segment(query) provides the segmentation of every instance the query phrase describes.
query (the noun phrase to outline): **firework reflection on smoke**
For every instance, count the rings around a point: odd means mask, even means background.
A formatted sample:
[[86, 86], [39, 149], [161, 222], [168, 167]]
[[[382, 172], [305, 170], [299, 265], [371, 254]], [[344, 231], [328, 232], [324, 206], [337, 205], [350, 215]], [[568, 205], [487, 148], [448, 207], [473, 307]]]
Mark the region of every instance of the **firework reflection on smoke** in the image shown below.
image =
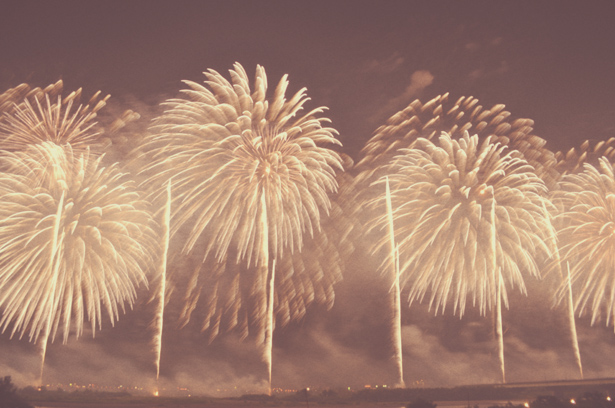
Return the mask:
[[[615, 265], [613, 254], [615, 250], [615, 179], [613, 165], [605, 158], [601, 158], [598, 167], [585, 163], [582, 173], [565, 175], [560, 182], [559, 189], [555, 191], [553, 201], [561, 210], [556, 217], [561, 258], [570, 268], [572, 290], [576, 294], [575, 309], [581, 316], [587, 308], [591, 311], [593, 325], [605, 312], [607, 327], [615, 316], [615, 276], [613, 272]], [[568, 284], [565, 280], [557, 294], [560, 301], [568, 296]]]
[[[399, 247], [402, 285], [409, 289], [409, 302], [422, 301], [427, 293], [431, 293], [429, 303], [437, 313], [441, 307], [443, 313], [448, 302], [452, 300], [454, 313], [464, 314], [466, 299], [471, 298], [482, 314], [503, 302], [508, 307], [506, 286], [517, 287], [522, 293], [526, 292], [522, 270], [535, 277], [541, 276], [534, 257], [539, 254], [550, 254], [551, 250], [545, 242], [549, 218], [544, 210], [546, 186], [517, 151], [512, 151], [488, 138], [480, 144], [478, 136], [465, 135], [459, 140], [454, 140], [444, 132], [436, 142], [421, 138], [417, 139], [413, 149], [404, 149], [389, 163], [376, 170], [388, 175], [395, 226], [395, 240]], [[375, 213], [371, 227], [374, 231], [383, 231], [387, 228], [384, 193], [369, 202]], [[389, 245], [387, 235], [383, 233], [372, 249], [376, 254]], [[384, 178], [376, 182], [374, 186], [384, 191], [380, 184], [386, 183]]]
[[65, 343], [73, 326], [76, 336], [82, 335], [84, 320], [88, 319], [93, 330], [101, 327], [103, 309], [107, 312], [112, 325], [126, 305], [132, 305], [135, 298], [135, 286], [147, 282], [144, 267], [152, 262], [155, 244], [153, 227], [147, 204], [142, 201], [125, 174], [121, 173], [116, 166], [101, 166], [102, 156], [97, 158], [87, 153], [75, 154], [70, 145], [60, 146], [46, 142], [28, 147], [24, 152], [6, 153], [0, 159], [5, 170], [0, 177], [0, 307], [4, 310], [0, 322], [4, 331], [12, 325], [11, 334], [28, 335], [31, 341], [53, 339], [61, 328]]
[[[253, 91], [249, 85], [249, 78], [241, 65], [235, 63], [230, 82], [213, 70], [206, 72], [206, 87], [190, 81], [184, 81], [190, 88], [182, 91], [186, 99], [173, 99], [166, 102], [166, 112], [154, 122], [151, 136], [146, 139], [142, 149], [151, 159], [143, 171], [151, 188], [158, 190], [171, 178], [172, 187], [171, 237], [184, 230], [188, 236], [183, 246], [184, 252], [190, 253], [202, 248], [201, 256], [204, 262], [215, 258], [217, 274], [226, 274], [227, 269], [257, 269], [259, 273], [232, 272], [230, 303], [221, 308], [211, 308], [204, 325], [217, 333], [222, 314], [231, 309], [231, 328], [239, 324], [247, 330], [248, 313], [243, 313], [243, 322], [239, 321], [239, 310], [251, 300], [260, 305], [252, 308], [254, 321], [261, 327], [266, 326], [268, 306], [267, 299], [278, 299], [276, 307], [280, 305], [280, 299], [291, 292], [281, 284], [292, 282], [311, 283], [310, 287], [296, 288], [294, 295], [304, 294], [303, 304], [309, 304], [316, 298], [318, 285], [335, 283], [338, 278], [326, 269], [308, 270], [302, 276], [286, 278], [296, 271], [278, 268], [280, 275], [275, 277], [275, 293], [268, 294], [267, 284], [272, 264], [294, 263], [292, 258], [300, 255], [306, 241], [326, 231], [319, 226], [331, 207], [329, 195], [337, 190], [336, 171], [343, 171], [341, 156], [328, 147], [341, 144], [335, 138], [336, 130], [324, 126], [329, 119], [317, 117], [325, 108], [317, 108], [299, 116], [308, 99], [303, 88], [288, 100], [284, 97], [289, 83], [284, 75], [271, 97], [267, 100], [267, 80], [264, 68], [257, 66]], [[216, 289], [209, 304], [218, 306], [217, 296], [227, 294]], [[249, 287], [249, 299], [243, 299], [241, 287]], [[202, 277], [198, 267], [197, 272], [190, 281], [195, 284]], [[188, 298], [194, 300], [198, 295], [190, 285]], [[271, 358], [270, 350], [265, 352], [266, 360]], [[189, 301], [191, 310], [195, 302]]]

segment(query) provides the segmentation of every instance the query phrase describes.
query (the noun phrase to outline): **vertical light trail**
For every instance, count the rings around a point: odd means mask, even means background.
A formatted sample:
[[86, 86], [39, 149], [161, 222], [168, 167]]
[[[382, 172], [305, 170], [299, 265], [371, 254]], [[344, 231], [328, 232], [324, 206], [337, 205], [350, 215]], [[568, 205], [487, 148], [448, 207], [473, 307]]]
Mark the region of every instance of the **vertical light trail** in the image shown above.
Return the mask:
[[576, 360], [580, 373], [581, 380], [583, 378], [583, 374], [582, 363], [578, 341], [574, 311], [574, 308], [572, 292], [571, 277], [569, 264], [567, 261], [567, 275], [568, 297], [568, 314], [574, 351]]
[[268, 395], [272, 396], [272, 389], [271, 385], [272, 375], [272, 350], [273, 344], [272, 340], [273, 330], [273, 302], [275, 270], [275, 261], [271, 272], [271, 276], [268, 283], [267, 277], [269, 276], [269, 266], [268, 228], [267, 209], [264, 188], [262, 189], [260, 202], [261, 208], [260, 214], [261, 232], [261, 254], [259, 267], [264, 270], [265, 294], [264, 300], [266, 303], [265, 307], [266, 313], [266, 323], [263, 355], [268, 371]]
[[[583, 379], [583, 373], [582, 362], [580, 354], [580, 349], [578, 341], [574, 311], [569, 263], [566, 261], [568, 278], [566, 279], [567, 283], [567, 290], [568, 294], [567, 299], [567, 312], [572, 343], [573, 350], [578, 368], [579, 368], [580, 378]], [[558, 272], [561, 279], [565, 279], [562, 270], [562, 261], [560, 256], [558, 244], [556, 239], [557, 233], [553, 227], [553, 223], [550, 223], [551, 227], [550, 234], [550, 241], [554, 251], [555, 260]], [[546, 214], [550, 214], [549, 213], [543, 204], [543, 209]]]
[[274, 321], [274, 297], [275, 275], [276, 259], [273, 258], [271, 272], [269, 283], [268, 310], [267, 308], [267, 324], [266, 341], [265, 345], [268, 358], [267, 365], [268, 363], [268, 380], [269, 388], [268, 392], [271, 397], [272, 393], [272, 353], [273, 343]]
[[169, 180], [167, 184], [166, 193], [166, 203], [163, 214], [162, 227], [163, 252], [161, 256], [160, 267], [160, 285], [158, 295], [158, 302], [155, 322], [156, 332], [154, 340], [156, 355], [156, 381], [158, 382], [159, 379], [163, 329], [163, 322], [165, 305], [166, 281], [168, 254], [170, 235], [171, 192], [171, 181]]
[[500, 362], [502, 377], [502, 383], [506, 383], [505, 376], [505, 370], [504, 349], [503, 338], [502, 315], [502, 307], [501, 303], [502, 295], [502, 278], [501, 273], [498, 267], [497, 257], [496, 234], [496, 228], [495, 223], [496, 219], [495, 214], [495, 208], [496, 204], [495, 195], [495, 190], [491, 187], [492, 196], [491, 217], [491, 241], [490, 243], [492, 255], [493, 283], [497, 285], [496, 296], [496, 331], [498, 339], [498, 353]]
[[389, 239], [390, 243], [390, 261], [392, 278], [393, 284], [391, 289], [393, 306], [392, 333], [394, 352], [394, 356], [397, 367], [397, 373], [398, 377], [396, 387], [405, 388], [405, 384], [403, 374], [403, 360], [402, 349], [401, 326], [401, 309], [400, 286], [400, 275], [398, 255], [399, 254], [397, 245], [395, 243], [393, 217], [389, 181], [387, 175], [386, 180], [386, 201]]
[[497, 301], [496, 305], [497, 309], [496, 313], [497, 315], [497, 323], [496, 330], [498, 338], [498, 351], [501, 369], [502, 377], [502, 383], [506, 383], [505, 374], [504, 346], [503, 340], [502, 309], [502, 303], [501, 299], [502, 293], [502, 276], [498, 271]]
[[47, 346], [51, 332], [52, 322], [55, 317], [55, 305], [58, 301], [55, 296], [58, 277], [58, 269], [60, 264], [57, 258], [59, 247], [59, 237], [60, 223], [62, 215], [62, 211], [64, 206], [64, 197], [65, 193], [63, 190], [55, 216], [52, 237], [50, 260], [49, 266], [52, 271], [52, 278], [50, 294], [52, 295], [48, 297], [49, 310], [44, 335], [41, 341], [41, 363], [39, 381], [40, 386], [43, 386], [43, 377]]

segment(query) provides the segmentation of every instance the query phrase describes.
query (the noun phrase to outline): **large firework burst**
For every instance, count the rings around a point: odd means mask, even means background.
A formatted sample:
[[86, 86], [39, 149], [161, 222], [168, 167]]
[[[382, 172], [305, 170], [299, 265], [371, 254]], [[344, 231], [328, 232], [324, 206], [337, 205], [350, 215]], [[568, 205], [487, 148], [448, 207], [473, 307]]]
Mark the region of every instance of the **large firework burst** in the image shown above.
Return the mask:
[[[540, 253], [549, 255], [551, 251], [546, 243], [549, 220], [545, 207], [546, 186], [519, 152], [510, 150], [488, 138], [481, 143], [476, 135], [471, 137], [466, 134], [459, 140], [452, 139], [450, 135], [443, 133], [438, 140], [417, 139], [412, 149], [402, 149], [394, 159], [377, 170], [388, 176], [394, 227], [394, 239], [398, 248], [401, 285], [409, 290], [409, 302], [422, 301], [429, 292], [430, 306], [444, 310], [448, 302], [452, 302], [454, 311], [463, 315], [468, 297], [482, 312], [495, 307], [500, 310], [500, 301], [507, 305], [507, 286], [525, 292], [524, 273], [534, 276], [541, 275], [534, 257]], [[375, 214], [373, 225], [374, 231], [383, 231], [374, 247], [375, 252], [390, 246], [390, 239], [384, 231], [390, 228], [386, 210], [385, 179], [380, 179], [372, 188], [379, 194], [370, 202]]]
[[[258, 268], [262, 273], [240, 274], [230, 280], [231, 303], [222, 308], [236, 310], [242, 299], [240, 287], [247, 287], [250, 294], [256, 297], [260, 306], [253, 308], [255, 320], [266, 323], [265, 342], [269, 344], [266, 359], [270, 362], [274, 294], [279, 288], [277, 308], [289, 302], [280, 302], [281, 296], [304, 296], [306, 304], [315, 299], [320, 284], [330, 285], [340, 279], [334, 267], [331, 279], [320, 279], [329, 270], [316, 263], [319, 269], [296, 279], [293, 274], [301, 275], [296, 262], [286, 259], [297, 255], [305, 247], [306, 237], [313, 238], [324, 231], [320, 225], [331, 206], [329, 195], [337, 190], [336, 171], [343, 171], [341, 156], [329, 148], [340, 144], [335, 137], [336, 131], [325, 124], [330, 120], [319, 116], [325, 108], [319, 108], [300, 114], [308, 99], [303, 88], [286, 101], [287, 77], [283, 76], [271, 97], [267, 98], [267, 79], [264, 68], [257, 66], [253, 91], [249, 85], [249, 78], [241, 65], [237, 64], [230, 70], [231, 82], [212, 69], [206, 72], [206, 87], [190, 81], [184, 81], [190, 88], [183, 91], [185, 98], [166, 101], [167, 110], [154, 124], [151, 135], [143, 145], [149, 161], [144, 170], [148, 185], [160, 191], [169, 179], [172, 187], [171, 230], [173, 236], [182, 228], [188, 235], [183, 248], [185, 252], [192, 252], [198, 244], [203, 246], [202, 259], [215, 258], [219, 265], [231, 264], [245, 269]], [[285, 270], [279, 266], [290, 263], [296, 266]], [[286, 290], [284, 282], [294, 282]], [[312, 282], [311, 287], [302, 284], [306, 281]]]
[[[184, 81], [191, 88], [183, 91], [187, 98], [171, 100], [166, 103], [168, 109], [155, 123], [152, 136], [144, 144], [143, 149], [153, 153], [153, 163], [147, 167], [148, 184], [160, 187], [171, 177], [173, 190], [173, 232], [192, 220], [189, 237], [184, 248], [189, 253], [199, 238], [208, 235], [215, 237], [207, 245], [206, 255], [212, 250], [220, 260], [229, 252], [229, 247], [237, 248], [236, 262], [246, 258], [249, 264], [261, 265], [263, 261], [260, 249], [262, 240], [270, 241], [272, 254], [278, 258], [287, 250], [301, 249], [304, 235], [318, 229], [321, 217], [330, 207], [328, 193], [336, 191], [335, 170], [342, 170], [340, 156], [326, 145], [340, 145], [332, 128], [322, 126], [328, 119], [315, 117], [324, 110], [319, 108], [298, 116], [307, 99], [303, 88], [288, 101], [284, 97], [288, 84], [286, 76], [281, 80], [270, 101], [266, 99], [267, 81], [264, 69], [257, 66], [254, 92], [250, 91], [247, 74], [237, 63], [231, 72], [232, 84], [212, 69], [206, 73], [208, 89], [194, 82]], [[260, 204], [261, 196], [265, 201], [270, 232], [265, 238], [257, 224], [262, 209]]]
[[101, 167], [101, 157], [94, 157], [86, 152], [77, 156], [69, 145], [61, 146], [46, 142], [29, 147], [25, 152], [7, 153], [0, 159], [5, 170], [0, 177], [0, 306], [3, 310], [1, 324], [4, 331], [12, 324], [12, 334], [29, 334], [30, 340], [35, 341], [41, 335], [53, 338], [61, 327], [65, 342], [73, 326], [80, 336], [86, 317], [94, 330], [101, 325], [103, 310], [107, 312], [112, 323], [126, 304], [131, 305], [135, 298], [135, 286], [147, 282], [145, 269], [152, 261], [155, 243], [152, 220], [146, 203], [140, 199], [131, 182], [115, 166]]
[[[494, 305], [497, 280], [492, 276], [499, 273], [505, 283], [525, 291], [523, 270], [533, 276], [540, 275], [534, 256], [537, 250], [550, 253], [545, 241], [544, 226], [549, 224], [542, 197], [546, 188], [527, 163], [517, 152], [511, 151], [489, 139], [481, 143], [477, 136], [465, 136], [456, 141], [444, 132], [437, 141], [418, 139], [414, 149], [404, 149], [386, 168], [390, 185], [396, 241], [399, 245], [400, 263], [404, 285], [411, 282], [409, 300], [422, 300], [426, 293], [431, 292], [430, 305], [444, 309], [448, 301], [453, 300], [454, 311], [463, 315], [467, 298], [471, 297], [482, 313]], [[382, 216], [376, 219], [375, 228], [384, 230], [388, 227], [382, 210]], [[373, 200], [373, 205], [384, 209], [384, 193]], [[495, 234], [496, 251], [494, 255], [489, 244]], [[388, 245], [388, 238], [376, 244], [376, 248]], [[498, 271], [491, 270], [494, 256]], [[501, 294], [506, 299], [506, 290]]]
[[[554, 202], [560, 210], [556, 218], [561, 259], [569, 265], [573, 291], [576, 295], [575, 309], [580, 315], [587, 309], [591, 310], [593, 324], [605, 313], [607, 326], [615, 316], [615, 243], [615, 178], [613, 166], [606, 158], [601, 158], [598, 167], [585, 163], [582, 173], [565, 175], [559, 185], [559, 189], [554, 192]], [[562, 285], [557, 295], [560, 300], [568, 295], [566, 285]]]

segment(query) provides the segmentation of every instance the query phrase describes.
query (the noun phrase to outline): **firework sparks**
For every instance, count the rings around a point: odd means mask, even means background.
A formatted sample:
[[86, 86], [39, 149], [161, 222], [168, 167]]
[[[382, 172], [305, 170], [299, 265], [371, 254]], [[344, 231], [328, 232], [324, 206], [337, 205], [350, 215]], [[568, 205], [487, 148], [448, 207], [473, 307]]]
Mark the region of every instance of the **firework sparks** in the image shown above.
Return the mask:
[[[239, 295], [240, 280], [253, 279], [248, 285], [262, 306], [255, 309], [255, 320], [262, 322], [271, 321], [273, 312], [271, 305], [276, 294], [267, 289], [268, 282], [275, 282], [276, 291], [287, 272], [278, 268], [274, 280], [272, 262], [283, 263], [285, 258], [299, 253], [305, 245], [306, 237], [312, 238], [323, 230], [319, 226], [331, 207], [329, 195], [337, 190], [336, 171], [343, 171], [342, 158], [329, 147], [339, 145], [335, 130], [325, 125], [329, 119], [318, 117], [325, 108], [317, 108], [299, 116], [308, 99], [303, 88], [287, 101], [285, 95], [288, 84], [286, 76], [280, 81], [271, 98], [267, 100], [267, 80], [264, 68], [257, 66], [253, 91], [249, 85], [249, 78], [241, 65], [235, 63], [230, 82], [213, 70], [206, 72], [206, 87], [190, 81], [184, 81], [190, 88], [183, 91], [186, 98], [166, 101], [167, 110], [154, 124], [151, 136], [144, 142], [143, 150], [150, 154], [151, 162], [144, 170], [149, 185], [158, 190], [170, 178], [173, 192], [171, 231], [172, 237], [181, 229], [187, 229], [188, 237], [183, 248], [185, 252], [194, 252], [196, 245], [203, 245], [203, 261], [211, 255], [220, 264], [232, 263], [262, 271], [249, 277], [236, 274], [232, 282], [233, 294]], [[236, 295], [231, 307], [236, 310], [242, 299]], [[264, 353], [270, 367], [271, 349]], [[306, 296], [313, 296], [315, 289], [306, 291]], [[223, 310], [219, 309], [215, 312], [219, 317]], [[316, 282], [329, 282], [318, 278]]]
[[99, 100], [100, 91], [94, 95], [87, 105], [79, 105], [73, 110], [74, 104], [79, 101], [81, 94], [80, 89], [63, 98], [58, 94], [53, 102], [49, 92], [43, 92], [32, 98], [27, 98], [21, 103], [14, 105], [10, 114], [6, 114], [0, 124], [0, 149], [7, 151], [17, 151], [25, 149], [29, 145], [47, 142], [51, 142], [59, 145], [70, 144], [74, 152], [81, 152], [88, 148], [92, 148], [99, 143], [101, 131], [96, 129], [96, 113], [104, 107], [109, 96]]
[[[554, 192], [554, 203], [562, 210], [556, 217], [561, 259], [570, 266], [570, 280], [573, 290], [576, 294], [575, 309], [580, 315], [587, 309], [591, 310], [593, 325], [600, 317], [602, 312], [605, 312], [607, 326], [615, 316], [615, 276], [613, 272], [615, 265], [614, 253], [615, 249], [615, 179], [613, 166], [605, 157], [599, 160], [599, 168], [585, 163], [582, 173], [565, 175], [560, 183], [559, 189]], [[564, 282], [557, 295], [560, 301], [568, 296], [568, 282]]]
[[82, 335], [84, 320], [88, 318], [93, 332], [102, 325], [102, 312], [106, 311], [112, 324], [127, 304], [132, 305], [136, 295], [135, 285], [147, 283], [144, 267], [152, 262], [155, 244], [152, 220], [146, 204], [116, 166], [101, 167], [102, 156], [96, 158], [86, 152], [77, 156], [69, 145], [60, 146], [47, 142], [29, 147], [25, 152], [5, 153], [1, 159], [3, 168], [7, 169], [0, 177], [0, 299], [0, 307], [4, 310], [0, 322], [4, 332], [12, 325], [11, 335], [29, 336], [30, 341], [36, 341], [42, 333], [45, 351], [48, 336], [53, 340], [60, 328], [65, 343], [73, 326], [76, 336]]
[[374, 135], [362, 150], [362, 158], [356, 166], [363, 172], [359, 180], [370, 177], [377, 166], [392, 159], [403, 148], [411, 148], [419, 137], [431, 140], [439, 137], [442, 132], [446, 132], [454, 139], [461, 139], [465, 132], [478, 136], [481, 141], [491, 138], [492, 142], [507, 146], [520, 152], [528, 163], [534, 167], [537, 175], [542, 178], [549, 187], [553, 186], [559, 175], [554, 167], [556, 160], [554, 154], [545, 147], [547, 141], [533, 134], [533, 120], [521, 118], [511, 120], [511, 113], [505, 110], [504, 104], [498, 104], [485, 110], [474, 97], [461, 97], [453, 103], [449, 101], [449, 93], [436, 97], [424, 104], [417, 100], [411, 103], [408, 107], [392, 116], [386, 124], [377, 129]]
[[62, 91], [63, 85], [62, 80], [50, 85], [44, 89], [38, 88], [33, 88], [29, 85], [24, 83], [19, 85], [14, 88], [9, 89], [0, 95], [0, 115], [5, 114], [11, 114], [14, 108], [25, 100], [32, 97], [35, 98], [39, 98], [46, 94], [55, 97]]
[[[417, 139], [413, 149], [404, 149], [388, 164], [379, 169], [388, 174], [395, 227], [395, 241], [398, 245], [403, 286], [409, 288], [409, 302], [420, 301], [430, 292], [430, 306], [443, 312], [448, 302], [452, 300], [454, 312], [463, 315], [468, 297], [483, 313], [495, 307], [500, 310], [500, 300], [507, 306], [507, 285], [525, 293], [523, 271], [534, 277], [540, 275], [534, 256], [538, 253], [550, 254], [551, 250], [545, 242], [545, 225], [549, 224], [548, 215], [544, 209], [546, 186], [518, 152], [510, 150], [489, 138], [480, 144], [478, 136], [465, 135], [459, 140], [454, 140], [444, 132], [436, 142], [421, 138]], [[372, 228], [376, 231], [385, 231], [388, 227], [385, 206], [386, 196], [382, 193], [371, 201], [371, 206], [378, 209]], [[386, 249], [390, 240], [384, 232], [373, 248], [375, 252]], [[374, 187], [383, 192], [385, 180], [380, 179]]]
[[573, 174], [582, 171], [584, 163], [588, 163], [594, 166], [599, 166], [599, 158], [606, 157], [611, 163], [615, 158], [615, 138], [611, 138], [605, 141], [599, 141], [595, 142], [587, 140], [576, 148], [572, 148], [565, 153], [561, 151], [554, 153], [557, 161], [556, 168], [560, 174]]
[[112, 143], [109, 137], [131, 122], [139, 118], [138, 114], [130, 110], [125, 111], [106, 126], [102, 126], [95, 120], [111, 95], [101, 98], [101, 91], [94, 94], [87, 103], [81, 103], [83, 90], [79, 89], [63, 97], [63, 82], [59, 81], [43, 89], [37, 88], [32, 89], [26, 83], [0, 94], [0, 151], [20, 151], [31, 145], [49, 142], [59, 145], [70, 144], [75, 154], [89, 150], [89, 154], [100, 154]]

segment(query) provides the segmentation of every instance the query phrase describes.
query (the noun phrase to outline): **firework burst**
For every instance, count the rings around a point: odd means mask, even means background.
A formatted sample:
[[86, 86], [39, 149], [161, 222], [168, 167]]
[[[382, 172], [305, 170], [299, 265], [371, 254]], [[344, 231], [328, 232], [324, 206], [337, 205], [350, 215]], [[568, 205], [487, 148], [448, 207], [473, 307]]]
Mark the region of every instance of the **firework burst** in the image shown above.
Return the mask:
[[29, 85], [24, 83], [9, 89], [0, 95], [0, 115], [6, 114], [10, 114], [16, 106], [20, 104], [25, 100], [32, 97], [35, 98], [39, 98], [46, 94], [55, 97], [60, 93], [63, 87], [63, 83], [61, 80], [43, 89], [37, 88], [33, 88]]
[[37, 88], [31, 89], [29, 85], [23, 84], [0, 95], [0, 151], [21, 151], [31, 145], [49, 142], [59, 145], [70, 144], [73, 151], [77, 154], [88, 150], [90, 154], [101, 154], [112, 143], [108, 136], [113, 134], [130, 122], [139, 118], [138, 114], [130, 110], [125, 111], [111, 122], [105, 129], [96, 120], [102, 108], [106, 106], [109, 95], [101, 99], [101, 91], [94, 94], [86, 104], [81, 102], [83, 90], [79, 89], [62, 97], [63, 83], [59, 81], [43, 89]]
[[31, 341], [36, 341], [41, 334], [54, 338], [60, 328], [63, 332], [63, 341], [67, 341], [72, 325], [78, 336], [82, 334], [84, 320], [88, 319], [93, 331], [102, 324], [102, 312], [106, 311], [112, 324], [127, 304], [131, 306], [135, 298], [136, 285], [147, 283], [145, 267], [152, 262], [155, 241], [152, 220], [146, 203], [140, 199], [132, 184], [115, 166], [101, 167], [101, 157], [96, 158], [86, 152], [77, 156], [69, 145], [61, 146], [46, 142], [29, 147], [25, 152], [7, 153], [0, 158], [6, 171], [0, 176], [0, 294], [0, 307], [4, 310], [0, 321], [3, 331], [12, 325], [11, 334], [19, 333], [20, 337], [27, 333]]
[[[613, 166], [605, 157], [599, 160], [599, 168], [585, 163], [582, 173], [565, 175], [559, 185], [559, 189], [554, 192], [554, 202], [560, 210], [556, 218], [561, 259], [569, 265], [572, 290], [576, 294], [575, 309], [580, 315], [587, 309], [591, 310], [593, 325], [605, 313], [607, 326], [615, 317], [615, 247], [615, 178]], [[568, 282], [564, 282], [557, 295], [560, 301], [568, 295], [567, 288]]]
[[555, 156], [557, 161], [556, 168], [559, 174], [574, 174], [583, 171], [583, 164], [588, 163], [594, 166], [600, 166], [599, 161], [602, 157], [606, 157], [612, 163], [615, 159], [615, 137], [610, 139], [596, 142], [587, 140], [576, 148], [572, 148], [565, 153], [560, 151], [556, 152]]
[[15, 151], [22, 150], [31, 145], [46, 142], [51, 142], [59, 145], [70, 144], [74, 152], [82, 152], [89, 148], [94, 148], [99, 142], [101, 131], [96, 129], [96, 113], [104, 107], [109, 96], [99, 100], [100, 91], [94, 95], [86, 105], [73, 106], [79, 101], [81, 94], [81, 89], [70, 94], [63, 99], [59, 94], [55, 98], [48, 92], [37, 93], [33, 98], [26, 98], [23, 102], [14, 105], [10, 113], [5, 114], [0, 123], [0, 149], [7, 151]]
[[[438, 140], [416, 139], [413, 149], [402, 149], [392, 161], [377, 170], [388, 175], [394, 226], [394, 240], [398, 245], [401, 285], [409, 289], [409, 302], [422, 301], [429, 292], [429, 306], [443, 312], [448, 302], [452, 302], [454, 312], [463, 315], [468, 297], [484, 314], [487, 309], [500, 309], [500, 302], [507, 306], [507, 286], [525, 292], [524, 273], [534, 276], [540, 275], [535, 258], [539, 253], [550, 255], [551, 251], [546, 242], [549, 220], [545, 207], [546, 186], [518, 151], [510, 150], [489, 138], [480, 143], [478, 136], [465, 135], [459, 140], [452, 139], [450, 135], [443, 133]], [[372, 227], [376, 231], [382, 231], [381, 238], [374, 245], [374, 252], [384, 251], [390, 244], [390, 238], [385, 232], [389, 227], [386, 214], [385, 180], [381, 179], [372, 187], [381, 193], [369, 203], [376, 213]]]
[[487, 110], [480, 105], [478, 99], [471, 97], [461, 97], [454, 102], [449, 101], [449, 93], [436, 97], [424, 104], [416, 100], [403, 110], [392, 116], [386, 124], [377, 129], [374, 135], [362, 150], [362, 158], [356, 166], [362, 172], [359, 181], [369, 177], [377, 166], [390, 160], [403, 148], [411, 148], [419, 137], [431, 140], [439, 137], [442, 132], [446, 132], [454, 139], [461, 139], [465, 132], [478, 136], [482, 142], [490, 137], [492, 141], [519, 151], [528, 163], [534, 167], [537, 175], [543, 179], [548, 186], [553, 186], [559, 175], [554, 168], [556, 160], [554, 154], [545, 147], [547, 141], [533, 134], [533, 120], [521, 118], [511, 120], [511, 113], [505, 110], [505, 105], [499, 103]]
[[[183, 251], [193, 253], [197, 245], [202, 249], [202, 260], [214, 258], [221, 270], [226, 271], [229, 264], [241, 270], [256, 268], [260, 273], [236, 273], [229, 283], [230, 303], [212, 311], [215, 323], [224, 310], [233, 310], [231, 327], [237, 321], [235, 312], [244, 301], [240, 288], [245, 286], [260, 306], [252, 308], [254, 321], [265, 323], [264, 343], [271, 344], [273, 306], [287, 305], [289, 318], [303, 313], [291, 311], [294, 300], [280, 301], [280, 295], [304, 296], [305, 301], [296, 303], [299, 308], [317, 298], [320, 285], [325, 284], [324, 292], [330, 291], [329, 286], [339, 279], [335, 270], [331, 274], [334, 278], [320, 279], [329, 269], [322, 269], [301, 275], [297, 261], [289, 260], [300, 253], [308, 240], [325, 233], [320, 225], [331, 209], [330, 194], [337, 190], [336, 171], [343, 171], [342, 158], [329, 147], [340, 146], [334, 129], [326, 126], [329, 120], [319, 116], [325, 108], [319, 108], [300, 114], [308, 99], [303, 88], [287, 100], [285, 96], [288, 85], [287, 76], [283, 77], [268, 100], [266, 71], [258, 65], [253, 90], [249, 85], [249, 78], [241, 65], [235, 63], [230, 82], [213, 70], [206, 72], [205, 86], [189, 81], [184, 81], [190, 88], [183, 91], [185, 98], [166, 101], [166, 112], [154, 122], [151, 136], [144, 143], [143, 148], [149, 161], [143, 173], [147, 178], [147, 184], [159, 192], [169, 179], [172, 187], [171, 236], [175, 236], [180, 229], [188, 232]], [[291, 281], [291, 288], [278, 292], [276, 305], [273, 293]], [[271, 349], [265, 351], [271, 373]], [[286, 270], [279, 268], [284, 263], [296, 266]], [[318, 262], [304, 265], [323, 267]], [[217, 304], [217, 292], [210, 304]], [[275, 285], [275, 291], [268, 290], [269, 285]], [[214, 335], [220, 326], [214, 323]]]

